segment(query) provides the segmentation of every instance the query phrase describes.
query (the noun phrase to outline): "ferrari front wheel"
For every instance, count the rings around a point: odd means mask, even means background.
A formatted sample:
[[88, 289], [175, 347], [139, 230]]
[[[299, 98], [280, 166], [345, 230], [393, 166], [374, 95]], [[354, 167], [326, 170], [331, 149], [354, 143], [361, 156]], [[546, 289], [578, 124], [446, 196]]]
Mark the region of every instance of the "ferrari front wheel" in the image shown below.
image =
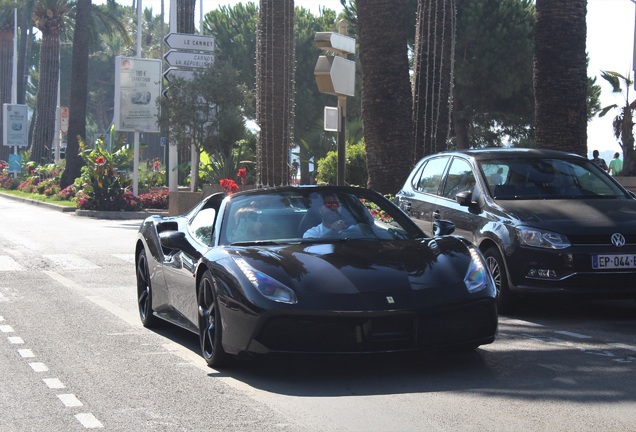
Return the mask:
[[222, 331], [221, 320], [214, 285], [213, 277], [209, 270], [206, 270], [199, 283], [198, 296], [198, 314], [200, 341], [202, 354], [209, 367], [219, 367], [227, 364], [229, 359], [222, 346]]
[[148, 261], [144, 248], [137, 254], [136, 265], [137, 294], [139, 315], [143, 326], [149, 328], [157, 325], [159, 320], [154, 314], [152, 307], [152, 289]]

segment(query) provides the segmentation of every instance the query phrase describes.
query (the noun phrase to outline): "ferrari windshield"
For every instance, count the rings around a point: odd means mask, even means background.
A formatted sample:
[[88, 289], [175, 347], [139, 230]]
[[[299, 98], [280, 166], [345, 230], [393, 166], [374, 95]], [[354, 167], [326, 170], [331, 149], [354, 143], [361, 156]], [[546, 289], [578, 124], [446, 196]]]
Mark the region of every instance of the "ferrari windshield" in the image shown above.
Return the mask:
[[383, 240], [409, 239], [423, 237], [423, 233], [412, 222], [407, 216], [387, 199], [377, 194], [370, 194], [354, 189], [323, 188], [304, 190], [300, 188], [296, 190], [267, 192], [257, 195], [249, 195], [232, 197], [226, 206], [221, 231], [221, 244], [305, 241], [348, 239]]
[[533, 199], [608, 198], [628, 198], [625, 194], [610, 178], [591, 162], [586, 160], [566, 159], [559, 159], [517, 158], [513, 159], [488, 160], [480, 162], [480, 167], [487, 181], [490, 193], [495, 199], [506, 200], [513, 199], [518, 200]]

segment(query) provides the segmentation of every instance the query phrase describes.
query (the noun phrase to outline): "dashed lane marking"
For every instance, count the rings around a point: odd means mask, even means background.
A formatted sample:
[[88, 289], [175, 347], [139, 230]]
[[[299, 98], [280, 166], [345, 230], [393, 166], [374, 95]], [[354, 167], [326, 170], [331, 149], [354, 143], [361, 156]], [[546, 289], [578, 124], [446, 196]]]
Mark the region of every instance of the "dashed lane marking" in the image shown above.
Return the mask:
[[73, 394], [60, 394], [56, 396], [62, 401], [62, 403], [67, 407], [76, 407], [83, 406], [82, 402]]
[[29, 365], [34, 371], [35, 372], [45, 372], [49, 371], [48, 367], [43, 363], [39, 362], [32, 362], [34, 363], [29, 363]]
[[13, 336], [15, 337], [8, 337], [9, 342], [12, 344], [24, 344], [24, 342], [22, 338], [17, 336]]
[[67, 387], [57, 378], [46, 378], [42, 381], [51, 389], [62, 389]]
[[13, 328], [9, 325], [0, 325], [0, 332], [6, 333], [10, 333], [14, 332]]
[[18, 351], [19, 355], [23, 358], [31, 358], [35, 357], [35, 356], [31, 349], [18, 349]]
[[102, 428], [103, 426], [101, 422], [91, 413], [80, 413], [75, 415], [78, 420], [84, 427], [88, 429], [97, 428]]

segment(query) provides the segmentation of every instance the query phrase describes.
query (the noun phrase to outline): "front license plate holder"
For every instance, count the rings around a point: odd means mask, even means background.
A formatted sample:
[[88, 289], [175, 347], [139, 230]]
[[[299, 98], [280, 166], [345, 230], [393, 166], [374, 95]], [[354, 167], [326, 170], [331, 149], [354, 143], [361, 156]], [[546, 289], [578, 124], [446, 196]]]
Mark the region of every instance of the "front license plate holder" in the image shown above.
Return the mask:
[[606, 255], [592, 255], [592, 267], [594, 270], [615, 269], [636, 269], [636, 254], [608, 254]]

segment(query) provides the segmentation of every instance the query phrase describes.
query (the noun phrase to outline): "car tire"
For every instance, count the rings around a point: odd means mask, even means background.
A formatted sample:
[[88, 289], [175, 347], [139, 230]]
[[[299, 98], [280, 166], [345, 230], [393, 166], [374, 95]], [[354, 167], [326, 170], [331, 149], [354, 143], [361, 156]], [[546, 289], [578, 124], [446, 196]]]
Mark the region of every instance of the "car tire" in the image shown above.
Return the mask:
[[498, 312], [504, 314], [512, 312], [518, 302], [517, 296], [510, 291], [505, 263], [501, 254], [497, 248], [493, 246], [487, 249], [484, 253], [488, 266], [494, 279], [497, 291], [497, 304]]
[[199, 332], [202, 355], [209, 367], [220, 367], [228, 364], [229, 360], [229, 356], [225, 352], [222, 346], [222, 333], [221, 318], [215, 291], [215, 286], [213, 277], [209, 270], [206, 270], [199, 283], [198, 298]]
[[137, 293], [139, 315], [143, 326], [147, 328], [155, 327], [159, 323], [160, 319], [154, 315], [154, 311], [152, 307], [152, 299], [153, 297], [147, 255], [145, 249], [143, 249], [137, 254], [136, 265]]

